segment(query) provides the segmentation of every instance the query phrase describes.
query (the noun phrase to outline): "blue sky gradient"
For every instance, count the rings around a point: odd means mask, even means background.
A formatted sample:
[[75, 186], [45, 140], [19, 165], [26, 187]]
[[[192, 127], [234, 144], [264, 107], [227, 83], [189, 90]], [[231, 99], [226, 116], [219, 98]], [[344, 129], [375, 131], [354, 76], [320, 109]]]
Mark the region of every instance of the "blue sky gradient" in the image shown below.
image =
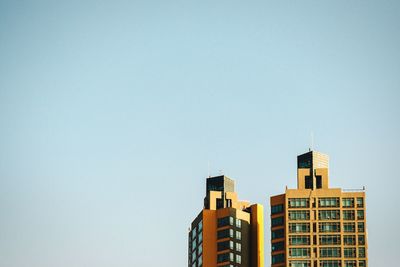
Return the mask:
[[[264, 204], [268, 219], [269, 196], [283, 192], [286, 185], [296, 187], [296, 156], [309, 150], [310, 132], [314, 132], [314, 148], [331, 156], [330, 182], [332, 187], [355, 188], [366, 186], [370, 266], [396, 266], [400, 234], [389, 229], [397, 229], [400, 218], [396, 201], [400, 183], [399, 166], [400, 132], [400, 1], [266, 1], [187, 0], [163, 1], [3, 1], [0, 5], [0, 267], [183, 266], [187, 265], [187, 228], [202, 207], [209, 161], [211, 174], [224, 173], [235, 180], [240, 198]], [[266, 264], [269, 260], [269, 220], [266, 221]]]

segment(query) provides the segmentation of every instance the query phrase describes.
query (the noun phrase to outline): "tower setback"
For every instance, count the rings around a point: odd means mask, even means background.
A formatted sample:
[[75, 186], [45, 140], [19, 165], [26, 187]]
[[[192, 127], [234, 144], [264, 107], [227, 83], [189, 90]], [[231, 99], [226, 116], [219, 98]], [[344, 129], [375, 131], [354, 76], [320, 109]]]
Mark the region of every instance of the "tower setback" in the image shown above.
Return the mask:
[[270, 197], [271, 213], [271, 267], [287, 266], [292, 267], [364, 267], [368, 265], [366, 223], [365, 190], [343, 190], [339, 188], [330, 188], [328, 172], [329, 168], [329, 157], [314, 150], [298, 156], [297, 161], [297, 189], [286, 189], [284, 194]]
[[248, 201], [238, 201], [237, 194], [234, 189], [234, 181], [223, 175], [221, 176], [211, 177], [207, 178], [206, 185], [206, 195], [204, 199], [204, 207], [191, 224], [190, 230], [188, 234], [188, 267], [264, 267], [264, 260], [263, 207], [259, 204], [254, 204], [250, 205]]

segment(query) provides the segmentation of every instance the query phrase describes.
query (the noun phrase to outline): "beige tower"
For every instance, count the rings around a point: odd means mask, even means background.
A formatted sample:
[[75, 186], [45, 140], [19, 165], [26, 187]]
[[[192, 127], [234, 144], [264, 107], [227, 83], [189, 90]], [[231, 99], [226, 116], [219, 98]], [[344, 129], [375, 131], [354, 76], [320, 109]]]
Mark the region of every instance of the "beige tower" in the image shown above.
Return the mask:
[[364, 267], [368, 265], [365, 205], [365, 190], [343, 190], [339, 188], [329, 188], [329, 178], [328, 174], [329, 162], [328, 156], [318, 152], [312, 151], [298, 156], [297, 161], [298, 168], [297, 173], [297, 189], [286, 189], [284, 194], [271, 197], [270, 201], [271, 207], [271, 266], [310, 267]]

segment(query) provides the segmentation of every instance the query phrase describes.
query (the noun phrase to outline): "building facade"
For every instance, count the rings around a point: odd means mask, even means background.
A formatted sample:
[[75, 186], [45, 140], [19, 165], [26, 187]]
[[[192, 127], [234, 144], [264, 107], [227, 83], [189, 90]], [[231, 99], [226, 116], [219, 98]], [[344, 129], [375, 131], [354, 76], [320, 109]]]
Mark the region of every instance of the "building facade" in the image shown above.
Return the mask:
[[285, 266], [296, 267], [364, 267], [368, 266], [366, 223], [365, 190], [343, 190], [339, 188], [329, 188], [329, 179], [328, 175], [329, 165], [329, 159], [327, 155], [314, 151], [297, 156], [297, 189], [286, 189], [284, 194], [270, 197], [271, 213], [271, 267]]
[[264, 267], [264, 244], [263, 221], [263, 209], [262, 205], [256, 204], [251, 205], [247, 202], [238, 200], [237, 195], [234, 189], [235, 185], [233, 180], [225, 176], [207, 177], [206, 184], [206, 195], [204, 199], [204, 207], [192, 223], [188, 235], [188, 267]]

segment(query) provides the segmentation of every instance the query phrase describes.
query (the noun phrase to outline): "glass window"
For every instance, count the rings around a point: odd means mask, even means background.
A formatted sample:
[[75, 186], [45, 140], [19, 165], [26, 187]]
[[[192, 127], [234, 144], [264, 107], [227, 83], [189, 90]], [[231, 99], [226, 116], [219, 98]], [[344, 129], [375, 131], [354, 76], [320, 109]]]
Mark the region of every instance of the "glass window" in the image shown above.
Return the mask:
[[284, 241], [282, 241], [280, 242], [272, 243], [271, 248], [272, 252], [282, 250], [284, 250]]
[[236, 239], [241, 240], [241, 232], [240, 231], [236, 231]]
[[309, 158], [305, 158], [301, 159], [298, 163], [298, 168], [311, 168], [311, 159]]
[[344, 245], [355, 245], [356, 243], [355, 235], [344, 235], [343, 237], [343, 241]]
[[318, 212], [319, 220], [339, 220], [340, 218], [340, 211], [338, 210], [321, 210], [319, 211]]
[[192, 252], [192, 262], [196, 260], [197, 255], [196, 250]]
[[343, 223], [343, 228], [344, 232], [355, 232], [355, 223]]
[[355, 258], [356, 256], [356, 248], [344, 248], [344, 257], [347, 258]]
[[202, 246], [201, 244], [198, 248], [198, 254], [199, 256], [202, 252]]
[[277, 205], [271, 206], [271, 212], [272, 216], [274, 214], [283, 213], [283, 204], [281, 204]]
[[217, 243], [217, 247], [218, 251], [221, 251], [229, 249], [233, 249], [233, 241], [222, 241], [224, 242], [219, 242]]
[[198, 259], [198, 266], [202, 266], [202, 257], [201, 255]]
[[198, 225], [198, 230], [199, 232], [202, 231], [203, 227], [203, 223], [201, 220]]
[[340, 235], [320, 235], [319, 238], [320, 245], [339, 245], [341, 244], [341, 240]]
[[355, 260], [348, 260], [344, 261], [344, 267], [357, 267], [357, 264]]
[[341, 249], [338, 247], [322, 247], [324, 248], [320, 248], [319, 253], [321, 258], [328, 258], [341, 257]]
[[201, 243], [202, 241], [202, 233], [203, 232], [199, 233], [198, 238], [198, 242]]
[[289, 208], [309, 208], [309, 199], [307, 198], [289, 198], [288, 205], [289, 203]]
[[347, 208], [353, 208], [354, 206], [354, 198], [343, 198], [342, 201], [342, 207]]
[[219, 263], [228, 261], [232, 261], [231, 258], [233, 258], [233, 254], [231, 253], [224, 253], [222, 254], [218, 254], [217, 257], [217, 263]]
[[196, 249], [197, 243], [196, 241], [198, 240], [194, 239], [192, 242], [192, 250]]
[[192, 239], [194, 239], [195, 238], [197, 233], [196, 228], [196, 227], [192, 229]]
[[340, 232], [340, 223], [336, 222], [327, 222], [323, 223], [319, 223], [319, 232]]
[[365, 258], [365, 248], [363, 247], [359, 247], [358, 250], [358, 257], [361, 258]]
[[301, 260], [296, 260], [294, 261], [289, 261], [289, 266], [292, 267], [309, 267], [311, 266], [311, 262], [309, 261], [303, 260], [305, 261]]
[[310, 248], [290, 248], [289, 251], [289, 257], [292, 258], [306, 258], [310, 257]]
[[358, 238], [358, 245], [365, 245], [365, 236], [363, 235], [359, 235]]
[[307, 236], [303, 235], [290, 235], [289, 238], [289, 244], [292, 245], [309, 245], [310, 243], [310, 238], [307, 234]]
[[312, 189], [313, 187], [313, 180], [311, 176], [305, 176], [305, 188], [308, 189]]
[[236, 251], [241, 252], [241, 244], [240, 243], [236, 243]]
[[225, 254], [221, 254], [217, 255], [217, 262], [219, 263], [227, 261], [229, 261], [229, 253], [223, 253]]
[[277, 218], [272, 218], [271, 221], [271, 225], [272, 227], [276, 226], [280, 226], [284, 224], [284, 217], [275, 217]]
[[217, 231], [217, 239], [222, 239], [224, 238], [233, 237], [233, 230], [231, 229], [223, 229], [225, 230], [221, 230]]
[[217, 222], [218, 229], [220, 227], [228, 226], [229, 225], [233, 225], [233, 217], [229, 216], [227, 217], [219, 218]]
[[283, 238], [284, 236], [284, 229], [280, 229], [272, 231], [271, 236], [272, 239], [276, 239]]
[[364, 207], [364, 203], [363, 198], [357, 198], [357, 207], [360, 208]]
[[310, 232], [310, 224], [308, 223], [290, 223], [289, 226], [289, 232], [292, 233], [303, 233]]
[[241, 264], [241, 255], [236, 255], [236, 263]]
[[364, 218], [364, 211], [362, 210], [357, 210], [357, 219], [359, 220], [363, 220]]
[[357, 266], [362, 267], [366, 267], [367, 265], [366, 266], [366, 261], [364, 260], [360, 260], [359, 263], [359, 265]]
[[354, 210], [343, 210], [343, 219], [346, 220], [354, 220], [355, 218], [355, 214]]
[[358, 222], [357, 226], [358, 224], [358, 232], [364, 232], [365, 231], [364, 227], [364, 223], [362, 222]]
[[308, 210], [295, 210], [293, 211], [289, 211], [289, 220], [309, 220], [310, 218], [310, 214]]
[[280, 254], [272, 255], [272, 264], [283, 263], [285, 260], [284, 254], [282, 253]]
[[341, 261], [337, 260], [323, 260], [321, 261], [320, 262], [320, 267], [340, 267], [341, 265]]
[[236, 219], [236, 226], [237, 228], [241, 228], [241, 220], [240, 219]]
[[339, 198], [320, 198], [318, 199], [319, 207], [339, 207], [340, 205], [340, 203]]

